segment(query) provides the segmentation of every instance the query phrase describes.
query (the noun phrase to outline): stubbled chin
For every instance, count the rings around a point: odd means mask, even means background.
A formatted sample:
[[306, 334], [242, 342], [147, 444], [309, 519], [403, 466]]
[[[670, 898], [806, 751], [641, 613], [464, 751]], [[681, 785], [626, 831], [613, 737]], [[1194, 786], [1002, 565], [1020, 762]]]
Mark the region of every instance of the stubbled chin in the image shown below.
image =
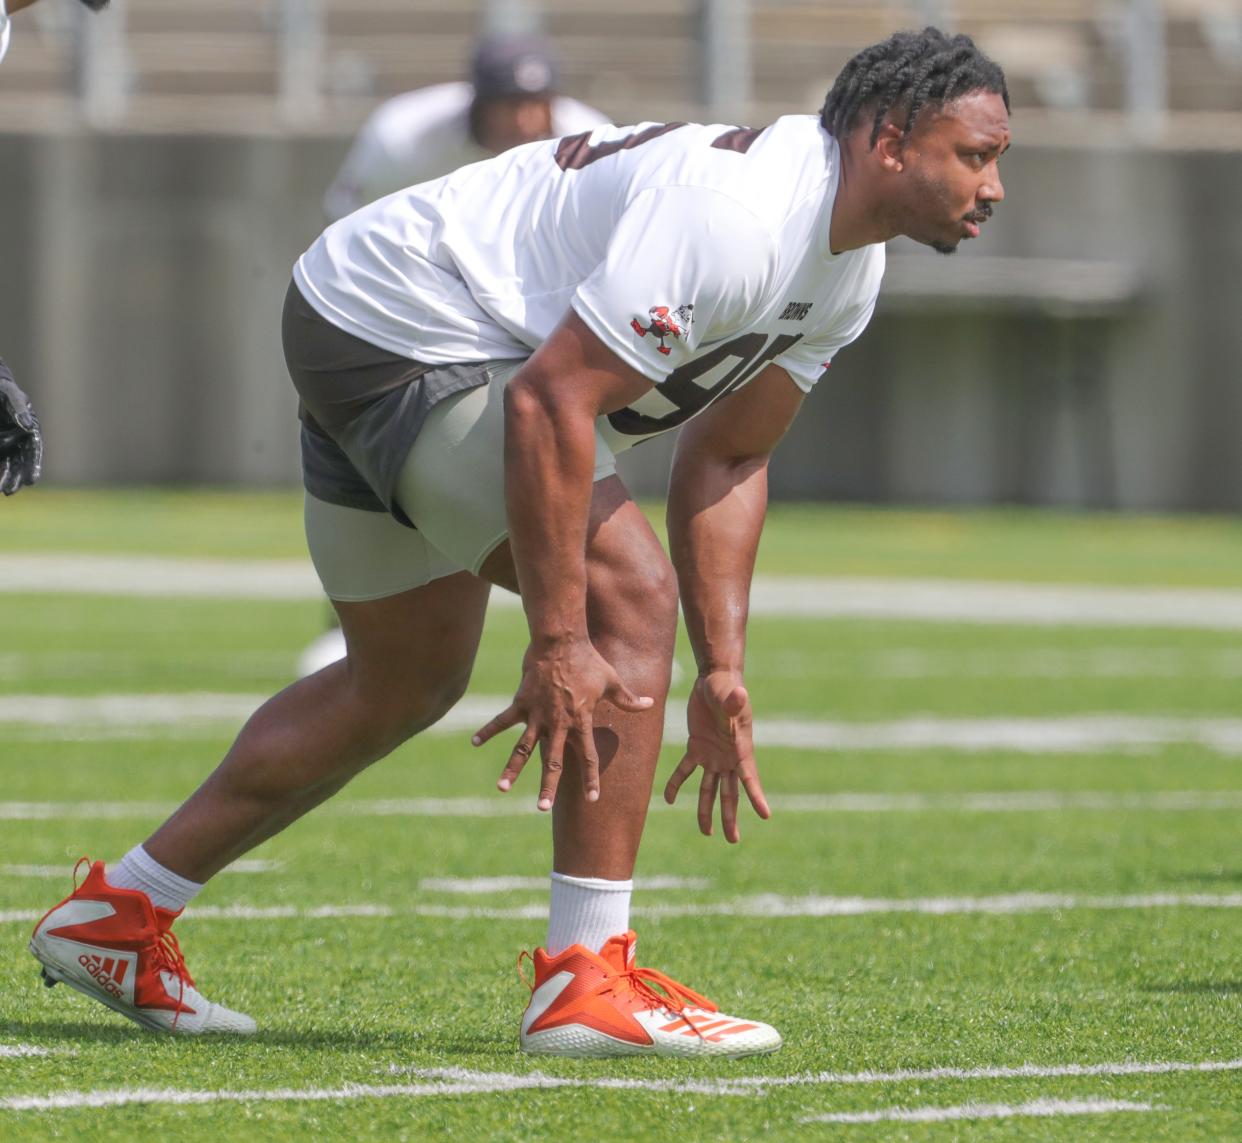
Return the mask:
[[944, 255], [951, 255], [957, 252], [959, 243], [954, 243], [950, 244], [937, 241], [933, 241], [927, 244], [937, 252]]

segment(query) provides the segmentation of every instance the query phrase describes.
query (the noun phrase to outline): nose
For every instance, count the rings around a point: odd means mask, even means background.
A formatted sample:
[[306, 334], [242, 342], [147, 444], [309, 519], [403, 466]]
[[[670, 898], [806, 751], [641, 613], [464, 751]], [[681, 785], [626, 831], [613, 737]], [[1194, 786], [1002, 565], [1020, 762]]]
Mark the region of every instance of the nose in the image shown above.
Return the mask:
[[998, 203], [1004, 200], [1005, 194], [997, 163], [993, 163], [990, 169], [988, 178], [980, 188], [977, 195], [977, 199]]

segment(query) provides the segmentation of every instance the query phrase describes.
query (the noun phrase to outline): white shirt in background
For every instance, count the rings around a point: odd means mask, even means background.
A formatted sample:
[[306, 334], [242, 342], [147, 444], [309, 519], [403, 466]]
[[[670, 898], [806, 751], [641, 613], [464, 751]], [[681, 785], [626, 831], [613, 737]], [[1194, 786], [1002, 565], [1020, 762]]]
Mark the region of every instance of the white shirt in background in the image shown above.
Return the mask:
[[0, 0], [0, 61], [2, 61], [8, 49], [10, 34], [10, 29], [5, 0]]
[[[470, 134], [469, 114], [474, 95], [473, 86], [463, 81], [431, 86], [399, 95], [380, 105], [364, 123], [324, 198], [324, 211], [333, 222], [376, 199], [404, 187], [440, 177], [464, 165], [490, 157], [491, 153], [480, 147]], [[552, 136], [575, 134], [609, 121], [601, 112], [570, 98], [558, 96], [552, 99]]]

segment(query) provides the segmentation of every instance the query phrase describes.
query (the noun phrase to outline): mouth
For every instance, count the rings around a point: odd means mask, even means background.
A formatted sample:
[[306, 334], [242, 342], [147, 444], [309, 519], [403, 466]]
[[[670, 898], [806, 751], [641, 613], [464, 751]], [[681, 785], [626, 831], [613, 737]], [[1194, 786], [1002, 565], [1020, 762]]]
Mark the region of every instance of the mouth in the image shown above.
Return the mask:
[[978, 238], [982, 225], [988, 221], [992, 214], [992, 203], [981, 203], [976, 210], [964, 216], [961, 221], [967, 238]]

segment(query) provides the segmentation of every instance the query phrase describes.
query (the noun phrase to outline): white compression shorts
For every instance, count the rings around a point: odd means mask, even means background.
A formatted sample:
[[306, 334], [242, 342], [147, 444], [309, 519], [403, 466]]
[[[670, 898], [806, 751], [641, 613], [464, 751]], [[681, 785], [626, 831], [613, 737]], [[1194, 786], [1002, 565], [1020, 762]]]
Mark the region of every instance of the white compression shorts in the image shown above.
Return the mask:
[[[462, 570], [477, 574], [492, 551], [506, 538], [508, 530], [505, 503], [503, 389], [523, 362], [511, 362], [488, 369], [489, 382], [442, 400], [429, 413], [400, 472], [395, 499], [416, 528], [404, 526], [388, 513], [330, 504], [307, 493], [305, 504], [305, 526], [311, 557], [325, 591], [331, 599], [347, 602], [372, 600], [400, 593]], [[597, 431], [594, 480], [598, 482], [616, 472], [613, 452]]]

